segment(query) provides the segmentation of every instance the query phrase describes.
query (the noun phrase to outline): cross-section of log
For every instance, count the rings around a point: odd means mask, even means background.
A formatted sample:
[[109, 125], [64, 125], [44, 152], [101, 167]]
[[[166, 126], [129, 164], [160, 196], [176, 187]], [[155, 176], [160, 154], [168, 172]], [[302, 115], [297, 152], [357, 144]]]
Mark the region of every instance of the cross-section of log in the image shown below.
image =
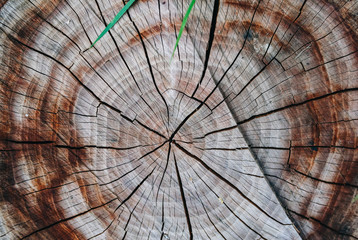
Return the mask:
[[294, 239], [358, 239], [358, 233], [358, 24], [358, 2], [354, 0], [222, 0], [196, 1], [171, 64], [169, 62], [183, 17], [191, 0], [138, 0], [115, 26], [92, 48], [88, 48], [126, 2], [110, 0], [7, 0], [0, 3], [0, 67], [1, 71], [0, 86], [0, 239]]

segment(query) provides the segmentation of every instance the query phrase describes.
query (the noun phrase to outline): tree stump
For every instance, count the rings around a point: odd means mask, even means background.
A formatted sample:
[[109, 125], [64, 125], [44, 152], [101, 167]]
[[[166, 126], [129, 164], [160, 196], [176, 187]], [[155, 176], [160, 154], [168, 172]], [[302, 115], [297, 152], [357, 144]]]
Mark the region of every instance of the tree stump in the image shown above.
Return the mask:
[[1, 93], [0, 154], [1, 158], [0, 239], [347, 239], [358, 239], [358, 176], [358, 130], [358, 0], [223, 0], [197, 1], [191, 13], [173, 60], [169, 63], [179, 29], [190, 1], [167, 0], [149, 1], [138, 0], [115, 26], [92, 48], [88, 48], [124, 5], [125, 1], [103, 0], [4, 0], [0, 4], [1, 34]]

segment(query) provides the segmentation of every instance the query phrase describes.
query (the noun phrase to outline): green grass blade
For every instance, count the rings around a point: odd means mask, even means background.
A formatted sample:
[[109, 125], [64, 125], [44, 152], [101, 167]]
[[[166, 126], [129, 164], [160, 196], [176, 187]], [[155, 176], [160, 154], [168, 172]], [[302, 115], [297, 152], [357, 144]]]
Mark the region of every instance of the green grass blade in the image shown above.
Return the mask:
[[90, 47], [91, 49], [95, 44], [95, 43], [105, 35], [114, 25], [123, 15], [136, 0], [130, 0], [120, 11], [115, 17], [107, 26], [105, 29], [98, 37], [95, 41]]
[[184, 29], [190, 13], [195, 3], [195, 0], [192, 0], [187, 11], [185, 15], [180, 29], [179, 32], [176, 42], [171, 58], [170, 63], [172, 60], [177, 47], [182, 34]]
[[352, 201], [352, 203], [356, 202], [358, 199], [358, 194], [357, 194]]

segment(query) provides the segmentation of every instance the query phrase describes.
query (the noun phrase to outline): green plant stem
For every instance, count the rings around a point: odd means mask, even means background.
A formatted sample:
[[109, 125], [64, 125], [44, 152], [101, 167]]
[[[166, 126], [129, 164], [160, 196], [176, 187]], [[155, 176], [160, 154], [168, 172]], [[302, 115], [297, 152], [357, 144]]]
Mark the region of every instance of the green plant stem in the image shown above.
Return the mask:
[[123, 15], [136, 0], [130, 0], [120, 11], [115, 17], [107, 26], [90, 47], [91, 49], [95, 44], [95, 43], [103, 37], [114, 25]]
[[190, 13], [195, 3], [195, 0], [192, 0], [187, 11], [185, 15], [180, 29], [179, 32], [174, 49], [171, 57], [170, 62], [170, 64], [172, 60], [180, 39], [185, 27], [187, 21]]

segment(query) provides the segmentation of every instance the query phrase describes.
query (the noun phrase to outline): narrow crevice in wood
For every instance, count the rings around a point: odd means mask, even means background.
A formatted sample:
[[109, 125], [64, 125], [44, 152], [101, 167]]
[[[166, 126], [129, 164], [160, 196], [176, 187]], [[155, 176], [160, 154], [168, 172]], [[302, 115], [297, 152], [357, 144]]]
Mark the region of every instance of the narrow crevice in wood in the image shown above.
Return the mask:
[[188, 238], [191, 240], [193, 239], [192, 227], [190, 219], [189, 211], [187, 205], [185, 197], [185, 195], [182, 182], [181, 179], [177, 162], [174, 152], [173, 155], [175, 166], [178, 182], [180, 190], [181, 196], [181, 197], [183, 204], [185, 214], [187, 222], [189, 234], [190, 237]]
[[219, 10], [220, 1], [218, 0], [214, 0], [214, 4], [212, 16], [211, 25], [210, 29], [209, 36], [208, 44], [206, 48], [205, 59], [203, 63], [204, 63], [204, 67], [199, 82], [196, 87], [192, 95], [193, 98], [198, 89], [199, 85], [201, 85], [207, 70], [208, 64], [209, 59], [212, 46], [215, 35], [216, 24], [217, 22], [217, 17]]
[[176, 146], [184, 153], [194, 159], [198, 162], [210, 172], [220, 179], [235, 190], [237, 192], [246, 200], [263, 213], [270, 218], [275, 221], [282, 225], [286, 225], [285, 224], [273, 218], [260, 207], [246, 196], [232, 183], [226, 179], [210, 167], [202, 160], [198, 157], [191, 153], [180, 145], [180, 144], [174, 142], [175, 146]]
[[[241, 222], [251, 231], [252, 231], [256, 234], [260, 236], [262, 238], [263, 238], [258, 232], [253, 229], [245, 222], [236, 214], [234, 212], [227, 204], [223, 202], [224, 206]], [[197, 175], [198, 177], [206, 186], [208, 188], [215, 194], [218, 199], [220, 197], [214, 192], [212, 188], [210, 188], [206, 182], [202, 179], [198, 173], [197, 174], [195, 170], [194, 171]], [[235, 236], [239, 238], [242, 239], [240, 236], [237, 235]]]
[[91, 208], [83, 212], [70, 217], [65, 219], [60, 219], [62, 220], [53, 223], [47, 226], [30, 233], [30, 234], [27, 235], [22, 237], [21, 239], [27, 239], [33, 235], [40, 232], [45, 230], [54, 226], [70, 220], [78, 217], [94, 210], [105, 206], [118, 199], [116, 198], [113, 199], [101, 205], [94, 207]]
[[[122, 54], [118, 45], [118, 44], [113, 36], [112, 32], [110, 30], [109, 32], [110, 36], [113, 41], [120, 56], [127, 69], [131, 75], [131, 76], [135, 83], [139, 91], [141, 92], [141, 89], [132, 72], [128, 64], [125, 60]], [[96, 5], [100, 13], [102, 20], [107, 27], [107, 23], [103, 15], [100, 7], [97, 0], [95, 1]]]
[[320, 221], [319, 220], [312, 217], [308, 217], [298, 213], [292, 210], [288, 209], [288, 211], [296, 215], [298, 215], [298, 216], [307, 220], [313, 220], [324, 227], [329, 229], [335, 233], [338, 233], [336, 234], [347, 236], [354, 239], [358, 239], [358, 237], [348, 234], [344, 233], [345, 232], [338, 231], [335, 229], [325, 224], [324, 224]]
[[[127, 12], [128, 16], [134, 27], [140, 39], [148, 65], [150, 72], [151, 77], [156, 90], [160, 96], [164, 103], [166, 107], [167, 113], [167, 118], [169, 123], [169, 108], [167, 103], [165, 99], [159, 89], [155, 79], [152, 67], [152, 65], [150, 62], [150, 58], [149, 58], [147, 50], [142, 36], [141, 33], [138, 28], [134, 21], [132, 19], [129, 13], [130, 12]], [[122, 0], [124, 4], [125, 4], [124, 0]]]
[[327, 181], [314, 177], [309, 174], [306, 174], [301, 172], [296, 169], [292, 169], [299, 174], [300, 174], [315, 181], [322, 182], [322, 183], [335, 185], [351, 187], [356, 188], [358, 188], [358, 185], [354, 185], [349, 183], [343, 183]]
[[274, 110], [269, 111], [261, 114], [254, 115], [247, 119], [239, 121], [237, 124], [240, 125], [244, 124], [251, 121], [251, 120], [269, 115], [275, 113], [283, 111], [290, 108], [300, 106], [310, 102], [316, 101], [321, 99], [329, 97], [335, 95], [343, 93], [358, 91], [358, 88], [347, 88], [349, 89], [344, 89], [337, 91], [333, 92], [323, 95], [313, 98], [303, 101], [303, 102], [291, 104], [283, 107], [278, 108]]

